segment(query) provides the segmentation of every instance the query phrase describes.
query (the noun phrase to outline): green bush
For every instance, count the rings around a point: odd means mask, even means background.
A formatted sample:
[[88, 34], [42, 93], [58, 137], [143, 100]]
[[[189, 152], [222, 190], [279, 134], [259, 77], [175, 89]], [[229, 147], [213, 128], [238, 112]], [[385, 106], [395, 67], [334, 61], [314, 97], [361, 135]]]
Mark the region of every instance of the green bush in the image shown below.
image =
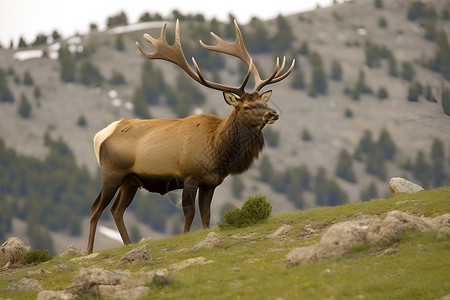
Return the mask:
[[32, 249], [25, 255], [24, 260], [26, 264], [37, 264], [45, 262], [51, 260], [53, 257], [49, 252], [48, 250]]
[[230, 228], [241, 228], [251, 226], [262, 222], [266, 220], [270, 215], [272, 210], [272, 206], [270, 202], [266, 201], [266, 197], [261, 195], [249, 197], [243, 205], [241, 209], [235, 206], [230, 210], [225, 212], [223, 218], [223, 222], [218, 223], [218, 228], [222, 230]]

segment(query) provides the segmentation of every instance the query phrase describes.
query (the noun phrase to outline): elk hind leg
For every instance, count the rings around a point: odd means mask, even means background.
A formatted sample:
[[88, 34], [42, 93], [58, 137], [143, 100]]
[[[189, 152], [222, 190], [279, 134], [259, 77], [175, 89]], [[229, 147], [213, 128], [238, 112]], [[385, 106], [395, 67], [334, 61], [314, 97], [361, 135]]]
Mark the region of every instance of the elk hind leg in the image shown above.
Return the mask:
[[138, 186], [133, 184], [126, 180], [121, 186], [117, 198], [111, 207], [110, 211], [113, 216], [116, 225], [122, 238], [124, 245], [132, 244], [130, 239], [126, 228], [123, 220], [123, 216], [126, 209], [130, 204], [135, 196]]
[[207, 189], [203, 189], [201, 188], [199, 192], [199, 207], [202, 223], [204, 229], [209, 228], [210, 222], [210, 208], [214, 192], [214, 188]]
[[111, 201], [120, 185], [110, 184], [103, 182], [101, 189], [97, 197], [91, 205], [90, 208], [91, 212], [90, 213], [90, 223], [88, 243], [86, 254], [92, 253], [96, 230], [97, 225], [102, 213]]

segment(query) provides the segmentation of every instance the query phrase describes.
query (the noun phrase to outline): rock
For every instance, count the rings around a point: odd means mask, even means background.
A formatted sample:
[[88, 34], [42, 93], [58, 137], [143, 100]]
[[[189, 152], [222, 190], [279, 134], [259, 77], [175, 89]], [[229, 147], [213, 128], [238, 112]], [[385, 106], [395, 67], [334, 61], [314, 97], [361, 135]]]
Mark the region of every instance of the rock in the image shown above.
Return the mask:
[[102, 300], [103, 298], [124, 299], [128, 299], [132, 300], [140, 298], [144, 296], [150, 292], [150, 288], [145, 286], [139, 286], [131, 288], [125, 288], [120, 285], [99, 285], [98, 288], [99, 296]]
[[445, 227], [440, 228], [437, 234], [437, 238], [442, 239], [440, 238], [445, 238], [450, 237], [450, 228], [449, 226], [445, 226]]
[[212, 248], [220, 245], [221, 243], [220, 239], [217, 233], [213, 232], [210, 232], [204, 239], [197, 244], [194, 248], [196, 250], [203, 248], [211, 249]]
[[40, 284], [37, 280], [28, 278], [23, 278], [17, 282], [9, 284], [8, 288], [6, 289], [9, 291], [25, 291], [29, 292], [36, 291], [42, 291], [42, 288]]
[[[291, 267], [298, 264], [334, 257], [344, 254], [351, 250], [355, 245], [366, 244], [378, 246], [388, 246], [392, 244], [402, 236], [409, 230], [415, 230], [425, 232], [439, 229], [440, 227], [447, 228], [449, 218], [448, 214], [437, 217], [433, 219], [418, 217], [399, 211], [391, 211], [384, 220], [371, 216], [365, 216], [358, 220], [341, 222], [330, 227], [325, 233], [319, 243], [306, 247], [294, 248], [285, 258], [286, 267]], [[392, 248], [384, 254], [393, 254]]]
[[118, 266], [122, 266], [139, 263], [149, 263], [152, 261], [152, 257], [150, 253], [150, 251], [147, 245], [143, 245], [143, 246], [131, 250], [121, 257], [119, 261], [118, 262]]
[[25, 255], [29, 252], [30, 248], [29, 246], [25, 246], [23, 242], [19, 239], [15, 237], [9, 237], [2, 245], [0, 249], [0, 266], [3, 266], [8, 263], [14, 264], [15, 263], [23, 263]]
[[61, 263], [51, 268], [50, 270], [53, 272], [63, 271], [70, 270], [71, 268], [68, 264], [64, 263]]
[[59, 255], [62, 257], [63, 256], [69, 255], [73, 255], [80, 256], [85, 254], [85, 251], [82, 249], [77, 247], [73, 244], [71, 244], [67, 247], [66, 251]]
[[159, 269], [143, 273], [140, 277], [143, 282], [142, 283], [142, 284], [149, 285], [155, 285], [158, 287], [162, 287], [167, 286], [170, 282], [171, 280], [170, 275], [168, 269], [162, 268], [164, 269]]
[[383, 252], [384, 255], [393, 255], [399, 253], [401, 250], [397, 248], [387, 248], [389, 249], [385, 249]]
[[394, 177], [390, 179], [389, 186], [389, 195], [392, 196], [398, 193], [405, 193], [412, 194], [424, 190], [421, 186], [407, 180], [403, 178], [398, 177]]
[[65, 291], [57, 291], [46, 290], [39, 292], [37, 297], [36, 300], [73, 300], [77, 299], [77, 296], [74, 295]]
[[292, 230], [292, 226], [291, 225], [283, 224], [282, 226], [278, 228], [275, 232], [267, 236], [270, 238], [278, 238], [283, 237], [289, 234], [290, 234], [291, 230]]
[[184, 269], [187, 267], [194, 265], [201, 265], [210, 263], [214, 262], [211, 260], [207, 261], [205, 257], [195, 257], [197, 258], [192, 258], [182, 261], [178, 263], [175, 263], [169, 266], [169, 270], [174, 271], [179, 271]]
[[143, 237], [145, 238], [141, 238], [141, 240], [137, 243], [140, 244], [146, 243], [152, 241], [152, 238], [150, 237]]
[[77, 262], [86, 260], [91, 259], [96, 257], [100, 254], [98, 251], [97, 253], [93, 253], [89, 255], [78, 257], [73, 258], [68, 261], [72, 262]]
[[69, 285], [65, 290], [70, 293], [71, 293], [80, 297], [99, 296], [98, 286], [103, 285], [119, 285], [125, 282], [131, 278], [130, 274], [128, 272], [112, 271], [99, 268], [92, 268], [88, 269], [82, 269], [77, 276], [74, 277], [71, 285]]

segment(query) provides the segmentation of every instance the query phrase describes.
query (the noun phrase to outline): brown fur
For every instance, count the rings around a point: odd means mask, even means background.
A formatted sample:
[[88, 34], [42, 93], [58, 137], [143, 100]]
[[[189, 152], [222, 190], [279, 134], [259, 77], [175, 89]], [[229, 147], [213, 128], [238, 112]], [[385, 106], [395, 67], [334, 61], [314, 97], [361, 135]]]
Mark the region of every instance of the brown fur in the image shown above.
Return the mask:
[[264, 140], [261, 130], [268, 123], [272, 123], [279, 118], [277, 113], [268, 107], [267, 104], [271, 91], [260, 95], [257, 91], [239, 98], [229, 93], [224, 93], [227, 103], [235, 107], [225, 120], [210, 114], [195, 115], [182, 119], [157, 119], [147, 120], [123, 119], [97, 134], [94, 140], [102, 175], [102, 187], [98, 196], [91, 206], [90, 232], [87, 253], [92, 253], [96, 226], [104, 208], [109, 204], [118, 189], [119, 193], [111, 209], [114, 219], [125, 244], [129, 244], [130, 240], [123, 221], [123, 213], [131, 202], [138, 188], [142, 187], [150, 191], [164, 194], [171, 190], [183, 188], [182, 203], [185, 220], [183, 232], [188, 232], [195, 212], [194, 205], [196, 194], [199, 189], [199, 204], [203, 228], [209, 227], [210, 206], [214, 190], [230, 174], [240, 174], [248, 169], [264, 147]]

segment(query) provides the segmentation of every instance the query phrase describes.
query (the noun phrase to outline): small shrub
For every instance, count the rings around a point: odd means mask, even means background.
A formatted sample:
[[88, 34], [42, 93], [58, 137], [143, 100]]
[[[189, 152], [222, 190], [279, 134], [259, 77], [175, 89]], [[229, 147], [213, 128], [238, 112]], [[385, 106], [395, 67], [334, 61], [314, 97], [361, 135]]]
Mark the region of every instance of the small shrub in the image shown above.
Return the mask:
[[37, 264], [45, 262], [51, 260], [53, 257], [49, 252], [48, 250], [32, 249], [25, 255], [24, 259], [26, 264]]
[[270, 216], [272, 208], [270, 202], [266, 201], [266, 197], [261, 195], [249, 197], [245, 203], [243, 204], [241, 209], [235, 206], [230, 210], [225, 212], [223, 218], [223, 222], [217, 224], [220, 230], [231, 228], [241, 228], [251, 226], [260, 223], [264, 221]]

